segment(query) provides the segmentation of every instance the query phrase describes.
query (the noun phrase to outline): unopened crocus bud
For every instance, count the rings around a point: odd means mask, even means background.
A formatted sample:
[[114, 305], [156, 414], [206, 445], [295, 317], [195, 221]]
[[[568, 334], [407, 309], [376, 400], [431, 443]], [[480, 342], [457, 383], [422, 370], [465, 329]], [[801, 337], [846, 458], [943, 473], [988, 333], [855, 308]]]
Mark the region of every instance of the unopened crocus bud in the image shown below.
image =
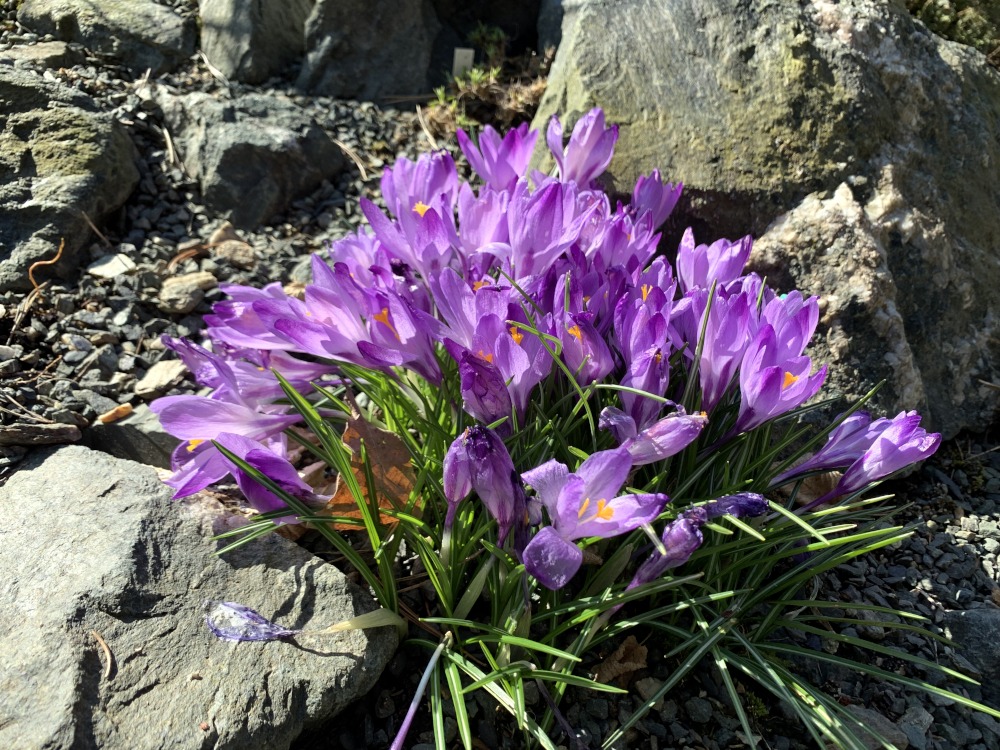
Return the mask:
[[707, 504], [703, 507], [707, 514], [708, 519], [716, 518], [724, 515], [728, 515], [738, 518], [747, 518], [760, 516], [767, 512], [769, 508], [768, 501], [761, 494], [749, 492], [743, 492], [722, 497]]
[[450, 527], [456, 507], [473, 489], [498, 523], [498, 539], [502, 545], [514, 522], [525, 515], [524, 496], [510, 456], [502, 440], [496, 432], [485, 427], [477, 425], [468, 429], [453, 442], [445, 458], [444, 474], [445, 492], [449, 507], [446, 523]]
[[707, 416], [704, 412], [696, 414], [687, 414], [682, 408], [658, 421], [632, 438], [622, 443], [622, 447], [627, 449], [632, 458], [633, 465], [638, 466], [656, 462], [677, 454], [689, 445], [697, 438], [708, 422]]

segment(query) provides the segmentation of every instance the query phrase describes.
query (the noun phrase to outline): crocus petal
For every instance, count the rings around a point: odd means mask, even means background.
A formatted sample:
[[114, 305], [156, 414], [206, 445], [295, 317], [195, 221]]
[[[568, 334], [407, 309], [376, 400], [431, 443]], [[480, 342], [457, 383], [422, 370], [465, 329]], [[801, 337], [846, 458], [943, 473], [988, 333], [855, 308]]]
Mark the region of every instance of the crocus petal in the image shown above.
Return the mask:
[[628, 494], [614, 498], [602, 504], [593, 501], [580, 509], [577, 525], [570, 538], [575, 539], [594, 536], [607, 538], [631, 531], [655, 520], [669, 501], [668, 495], [659, 493]]
[[620, 448], [617, 449], [595, 452], [580, 465], [576, 472], [584, 481], [586, 486], [585, 495], [590, 498], [596, 503], [599, 499], [608, 500], [616, 495], [625, 482], [632, 467], [632, 460], [627, 450]]
[[523, 556], [526, 571], [548, 589], [557, 590], [565, 586], [580, 568], [583, 560], [583, 553], [576, 545], [564, 539], [551, 527], [544, 527], [535, 535], [524, 549]]
[[554, 512], [562, 488], [566, 482], [569, 475], [568, 468], [563, 464], [555, 460], [550, 460], [543, 464], [522, 474], [522, 479], [526, 484], [534, 489], [537, 497], [550, 512]]
[[235, 641], [269, 641], [293, 636], [302, 631], [283, 628], [268, 620], [251, 608], [234, 602], [206, 602], [206, 623], [212, 634], [221, 639]]

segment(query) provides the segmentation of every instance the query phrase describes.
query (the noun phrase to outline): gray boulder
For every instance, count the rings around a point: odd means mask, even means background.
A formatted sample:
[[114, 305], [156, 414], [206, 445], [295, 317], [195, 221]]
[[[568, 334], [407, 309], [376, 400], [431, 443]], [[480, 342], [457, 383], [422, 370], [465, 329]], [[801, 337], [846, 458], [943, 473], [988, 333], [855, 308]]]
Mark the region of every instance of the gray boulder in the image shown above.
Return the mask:
[[0, 589], [3, 659], [0, 671], [0, 746], [7, 748], [199, 748], [286, 749], [302, 730], [332, 716], [370, 688], [397, 646], [394, 628], [353, 631], [327, 638], [301, 636], [300, 642], [234, 643], [217, 640], [204, 625], [203, 600], [236, 600], [287, 627], [324, 627], [371, 608], [373, 603], [336, 569], [275, 534], [219, 558], [210, 536], [225, 530], [233, 521], [214, 500], [173, 501], [151, 468], [74, 446], [34, 454], [0, 491], [0, 503], [11, 511], [0, 530], [0, 562], [5, 572]]
[[297, 84], [302, 89], [314, 94], [369, 100], [399, 95], [426, 94], [430, 92], [429, 71], [434, 39], [441, 28], [430, 0], [318, 0], [306, 23], [306, 55]]
[[50, 34], [65, 42], [79, 42], [93, 51], [114, 56], [130, 69], [139, 74], [149, 67], [156, 74], [169, 70], [196, 52], [197, 32], [193, 19], [182, 18], [170, 5], [158, 3], [152, 0], [22, 0], [18, 10], [18, 22], [40, 34]]
[[326, 132], [306, 113], [287, 98], [279, 95], [249, 94], [230, 100], [221, 100], [204, 93], [174, 94], [160, 88], [155, 95], [185, 166], [198, 180], [206, 206], [225, 216], [238, 228], [252, 229], [284, 209], [291, 201], [312, 191], [324, 180], [336, 177], [345, 165], [343, 153]]
[[[899, 4], [862, 0], [803, 4], [756, 1], [734, 5], [724, 0], [565, 0], [561, 42], [535, 124], [542, 127], [552, 113], [577, 115], [599, 105], [621, 128], [617, 154], [608, 174], [613, 186], [627, 193], [637, 176], [654, 168], [685, 184], [686, 197], [676, 223], [694, 225], [699, 241], [751, 233], [760, 236], [774, 223], [774, 241], [764, 235], [759, 268], [802, 290], [828, 298], [827, 350], [834, 353], [832, 382], [855, 394], [888, 375], [900, 378], [878, 401], [884, 411], [923, 407], [932, 426], [950, 437], [962, 429], [984, 429], [995, 415], [998, 393], [980, 381], [999, 383], [1000, 267], [996, 260], [1000, 231], [1000, 75], [977, 51], [932, 35]], [[863, 284], [836, 267], [844, 257], [868, 269]], [[809, 206], [827, 205], [824, 218], [837, 224], [807, 227]], [[809, 244], [813, 238], [842, 238], [839, 251]], [[849, 233], [857, 233], [866, 249], [848, 256]], [[847, 338], [862, 349], [857, 356], [839, 345]], [[836, 192], [846, 184], [858, 209]], [[848, 215], [861, 223], [846, 227]]]
[[299, 60], [305, 52], [305, 23], [317, 0], [263, 0], [250, 4], [242, 0], [200, 0], [201, 47], [211, 63], [229, 79], [252, 83], [260, 83], [282, 72], [288, 65]]
[[91, 234], [87, 218], [96, 223], [123, 204], [139, 180], [134, 146], [124, 128], [112, 118], [99, 112], [92, 99], [68, 87], [49, 81], [32, 71], [0, 65], [0, 291], [31, 288], [27, 271], [33, 263], [54, 258], [62, 240], [66, 243], [60, 264], [39, 269], [35, 281], [74, 269], [75, 256]]

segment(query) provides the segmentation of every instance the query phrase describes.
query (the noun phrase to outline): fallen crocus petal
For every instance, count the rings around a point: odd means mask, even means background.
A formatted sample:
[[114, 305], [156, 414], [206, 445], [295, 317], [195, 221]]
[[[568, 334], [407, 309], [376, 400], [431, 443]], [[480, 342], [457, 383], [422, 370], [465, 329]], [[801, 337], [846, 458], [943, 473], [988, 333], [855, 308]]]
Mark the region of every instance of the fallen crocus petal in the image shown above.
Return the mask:
[[232, 602], [207, 602], [206, 624], [213, 634], [220, 639], [242, 642], [247, 641], [269, 641], [290, 637], [298, 634], [302, 631], [283, 628], [268, 620], [251, 608]]

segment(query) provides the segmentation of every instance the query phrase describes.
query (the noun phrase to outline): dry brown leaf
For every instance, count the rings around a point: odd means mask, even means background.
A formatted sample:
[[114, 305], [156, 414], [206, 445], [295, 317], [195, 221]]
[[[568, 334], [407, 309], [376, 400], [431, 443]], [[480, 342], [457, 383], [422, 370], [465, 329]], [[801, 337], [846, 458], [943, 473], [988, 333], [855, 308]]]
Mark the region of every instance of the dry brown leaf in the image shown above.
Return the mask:
[[638, 671], [646, 668], [648, 651], [646, 647], [638, 643], [635, 637], [630, 634], [618, 649], [605, 659], [597, 668], [595, 678], [598, 683], [608, 684], [613, 680], [618, 680], [620, 685], [624, 685]]
[[[373, 426], [358, 415], [354, 415], [349, 419], [341, 440], [352, 451], [351, 468], [365, 498], [370, 497], [365, 468], [361, 455], [361, 445], [363, 441], [371, 470], [378, 506], [383, 509], [405, 510], [415, 483], [415, 475], [408, 450], [400, 438], [393, 433]], [[331, 515], [361, 519], [361, 513], [346, 483], [338, 480], [333, 496], [327, 505], [326, 512]], [[381, 523], [391, 527], [398, 522], [387, 514], [380, 514]], [[334, 528], [340, 530], [358, 530], [359, 526], [348, 524], [334, 524]], [[419, 514], [419, 502], [413, 510]]]

